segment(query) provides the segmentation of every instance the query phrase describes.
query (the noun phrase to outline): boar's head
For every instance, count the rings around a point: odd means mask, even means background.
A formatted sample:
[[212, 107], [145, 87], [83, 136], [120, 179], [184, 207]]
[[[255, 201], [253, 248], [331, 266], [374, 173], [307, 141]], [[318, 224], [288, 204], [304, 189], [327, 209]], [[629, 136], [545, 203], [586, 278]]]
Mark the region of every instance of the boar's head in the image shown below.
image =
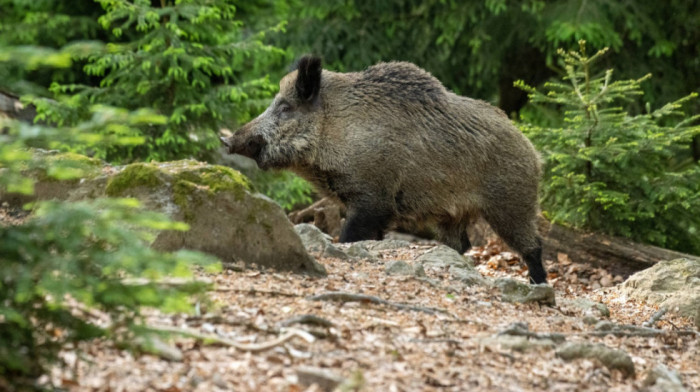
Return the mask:
[[254, 159], [260, 168], [287, 168], [307, 162], [313, 157], [322, 117], [322, 108], [320, 96], [322, 69], [320, 57], [304, 56], [299, 61], [295, 70], [286, 75], [280, 82], [280, 90], [269, 107], [259, 116], [239, 129], [229, 138], [220, 138], [230, 153], [243, 155]]

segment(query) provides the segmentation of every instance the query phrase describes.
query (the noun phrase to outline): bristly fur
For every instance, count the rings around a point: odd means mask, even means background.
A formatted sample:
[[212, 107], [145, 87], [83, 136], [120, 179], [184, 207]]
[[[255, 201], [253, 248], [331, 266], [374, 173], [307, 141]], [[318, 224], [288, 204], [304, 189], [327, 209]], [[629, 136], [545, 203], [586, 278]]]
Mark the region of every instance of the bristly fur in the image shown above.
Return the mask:
[[295, 85], [298, 98], [305, 102], [310, 102], [316, 97], [320, 89], [321, 84], [322, 62], [321, 58], [315, 56], [307, 55], [301, 58], [297, 63], [296, 68], [298, 71], [298, 76]]
[[407, 62], [380, 63], [357, 73], [337, 73], [322, 69], [319, 57], [305, 56], [298, 61], [296, 69], [282, 79], [279, 94], [264, 113], [237, 131], [227, 142], [230, 151], [253, 157], [261, 168], [283, 168], [290, 169], [313, 183], [321, 193], [336, 199], [347, 207], [347, 218], [340, 238], [341, 242], [382, 238], [383, 232], [391, 225], [436, 228], [443, 243], [461, 252], [471, 247], [465, 230], [472, 220], [481, 215], [510, 247], [522, 255], [528, 266], [531, 280], [538, 284], [546, 281], [546, 274], [541, 261], [541, 240], [537, 231], [538, 204], [537, 197], [541, 166], [539, 156], [530, 142], [500, 110], [485, 102], [459, 96], [449, 91], [427, 71]]

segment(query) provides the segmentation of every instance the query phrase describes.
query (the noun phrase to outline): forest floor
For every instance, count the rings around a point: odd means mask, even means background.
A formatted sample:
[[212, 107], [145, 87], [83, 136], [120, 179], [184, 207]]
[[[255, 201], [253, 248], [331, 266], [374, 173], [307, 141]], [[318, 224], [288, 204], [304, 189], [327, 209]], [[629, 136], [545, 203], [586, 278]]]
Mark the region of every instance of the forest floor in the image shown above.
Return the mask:
[[[567, 299], [584, 298], [606, 304], [613, 323], [639, 326], [658, 310], [642, 303], [619, 301], [612, 286], [623, 279], [571, 261], [564, 255], [546, 263], [558, 302], [556, 306], [502, 302], [497, 288], [450, 284], [447, 270], [425, 269], [429, 279], [386, 274], [385, 263], [389, 260], [413, 260], [433, 245], [424, 243], [383, 252], [377, 260], [346, 261], [332, 258], [319, 259], [329, 273], [326, 278], [313, 278], [290, 273], [250, 270], [228, 270], [216, 275], [199, 275], [216, 282], [211, 294], [214, 303], [199, 316], [150, 314], [149, 325], [183, 329], [203, 335], [216, 336], [218, 341], [180, 336], [168, 342], [175, 348], [177, 360], [164, 360], [165, 355], [133, 354], [101, 341], [63, 352], [63, 358], [70, 366], [53, 370], [52, 379], [70, 391], [330, 391], [339, 381], [341, 391], [635, 391], [644, 388], [646, 376], [660, 362], [677, 372], [688, 391], [700, 390], [700, 346], [697, 335], [681, 333], [693, 328], [689, 320], [667, 314], [655, 325], [666, 332], [653, 337], [631, 336], [592, 336], [595, 321], [579, 309], [565, 304]], [[518, 322], [525, 322], [534, 333], [561, 333], [567, 341], [600, 343], [628, 354], [634, 364], [635, 374], [605, 366], [594, 359], [565, 360], [559, 357], [554, 343], [544, 335], [508, 336], [502, 334]], [[525, 282], [525, 266], [496, 242], [470, 251], [479, 272], [488, 277], [511, 277]], [[329, 292], [340, 292], [377, 296], [389, 303], [314, 301], [306, 297]], [[400, 309], [394, 304], [411, 304], [413, 309]]]

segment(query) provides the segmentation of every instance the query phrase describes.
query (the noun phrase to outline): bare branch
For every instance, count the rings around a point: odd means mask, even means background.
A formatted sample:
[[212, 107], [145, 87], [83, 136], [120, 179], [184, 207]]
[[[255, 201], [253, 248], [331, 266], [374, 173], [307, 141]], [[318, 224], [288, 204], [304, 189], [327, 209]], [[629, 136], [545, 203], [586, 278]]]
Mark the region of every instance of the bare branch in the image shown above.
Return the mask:
[[156, 332], [164, 332], [177, 334], [195, 339], [209, 345], [222, 345], [236, 348], [237, 350], [249, 352], [260, 352], [268, 350], [278, 346], [296, 337], [301, 338], [309, 343], [315, 342], [315, 338], [310, 334], [305, 331], [297, 329], [287, 329], [285, 334], [277, 338], [270, 341], [258, 344], [243, 344], [215, 335], [202, 333], [188, 329], [164, 326], [152, 327], [150, 329]]
[[316, 301], [327, 301], [350, 302], [367, 302], [391, 307], [402, 310], [408, 310], [426, 313], [429, 314], [445, 314], [451, 317], [456, 318], [446, 310], [437, 308], [411, 305], [392, 302], [385, 300], [375, 296], [343, 292], [329, 292], [307, 297], [307, 300]]
[[663, 306], [656, 312], [652, 315], [650, 319], [643, 323], [642, 324], [643, 327], [650, 327], [650, 328], [654, 327], [657, 322], [667, 313], [669, 307]]

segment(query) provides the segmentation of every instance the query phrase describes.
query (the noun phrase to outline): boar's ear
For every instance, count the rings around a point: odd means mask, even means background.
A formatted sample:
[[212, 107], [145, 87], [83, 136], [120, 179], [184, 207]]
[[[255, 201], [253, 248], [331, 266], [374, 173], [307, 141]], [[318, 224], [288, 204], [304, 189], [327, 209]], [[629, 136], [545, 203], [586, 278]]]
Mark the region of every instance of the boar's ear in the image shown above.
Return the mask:
[[320, 90], [322, 66], [321, 60], [319, 57], [306, 55], [300, 59], [296, 67], [298, 71], [295, 87], [297, 96], [302, 102], [312, 102], [317, 96]]

